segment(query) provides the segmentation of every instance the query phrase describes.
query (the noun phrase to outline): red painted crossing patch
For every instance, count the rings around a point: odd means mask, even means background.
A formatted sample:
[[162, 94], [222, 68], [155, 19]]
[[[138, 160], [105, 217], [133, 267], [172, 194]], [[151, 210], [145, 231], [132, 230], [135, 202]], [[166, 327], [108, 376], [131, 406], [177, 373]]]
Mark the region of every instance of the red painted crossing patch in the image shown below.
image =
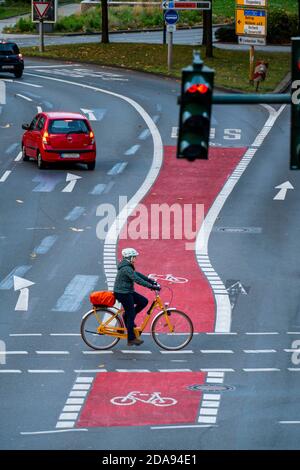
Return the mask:
[[134, 372], [108, 372], [98, 374], [91, 390], [76, 427], [98, 427], [178, 424], [180, 423], [193, 424], [197, 423], [199, 409], [202, 392], [198, 390], [189, 390], [188, 386], [203, 384], [205, 380], [205, 373], [197, 372], [167, 372], [162, 376], [162, 372], [148, 372], [144, 373]]
[[[137, 249], [140, 254], [136, 266], [137, 270], [146, 274], [153, 273], [162, 275], [171, 274], [176, 277], [186, 278], [189, 282], [178, 284], [169, 284], [173, 290], [172, 305], [187, 312], [193, 321], [195, 332], [214, 332], [215, 312], [214, 298], [209, 284], [199, 268], [195, 255], [194, 249], [188, 249], [186, 244], [191, 242], [186, 235], [183, 230], [178, 230], [178, 221], [171, 218], [170, 231], [170, 236], [162, 231], [164, 225], [148, 217], [148, 223], [138, 224], [140, 215], [137, 211], [128, 221], [119, 241], [119, 259], [121, 250], [127, 246], [132, 246]], [[164, 150], [164, 162], [158, 178], [145, 198], [141, 202], [146, 208], [146, 213], [151, 214], [151, 209], [156, 205], [166, 204], [171, 207], [174, 203], [180, 206], [183, 215], [189, 204], [194, 210], [197, 204], [204, 204], [204, 217], [245, 152], [247, 148], [210, 148], [209, 160], [197, 160], [192, 162], [182, 159], [175, 159], [176, 148], [168, 145]], [[196, 234], [201, 226], [202, 220], [193, 223], [193, 230]], [[166, 289], [162, 291], [163, 300], [169, 300], [170, 293]], [[149, 290], [138, 287], [141, 292], [149, 298]], [[129, 233], [129, 239], [124, 237], [125, 232]], [[130, 236], [131, 232], [135, 233], [135, 239]], [[192, 217], [195, 220], [195, 209]]]

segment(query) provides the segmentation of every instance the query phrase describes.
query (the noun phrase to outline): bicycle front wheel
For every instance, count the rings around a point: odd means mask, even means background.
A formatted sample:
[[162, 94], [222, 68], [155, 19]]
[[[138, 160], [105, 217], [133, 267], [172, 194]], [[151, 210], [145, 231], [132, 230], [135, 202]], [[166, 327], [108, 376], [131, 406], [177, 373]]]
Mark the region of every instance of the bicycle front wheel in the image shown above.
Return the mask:
[[185, 347], [191, 340], [193, 336], [193, 325], [191, 320], [185, 313], [178, 310], [168, 310], [167, 313], [162, 312], [157, 315], [154, 320], [151, 327], [151, 333], [155, 342], [162, 348], [168, 350], [179, 350]]
[[123, 328], [122, 324], [119, 317], [115, 317], [112, 313], [107, 310], [103, 309], [98, 309], [95, 314], [94, 309], [85, 314], [82, 320], [80, 329], [82, 338], [87, 345], [93, 349], [98, 350], [104, 350], [109, 349], [116, 345], [120, 338], [113, 336], [99, 333], [98, 329], [101, 323], [106, 322], [108, 327]]

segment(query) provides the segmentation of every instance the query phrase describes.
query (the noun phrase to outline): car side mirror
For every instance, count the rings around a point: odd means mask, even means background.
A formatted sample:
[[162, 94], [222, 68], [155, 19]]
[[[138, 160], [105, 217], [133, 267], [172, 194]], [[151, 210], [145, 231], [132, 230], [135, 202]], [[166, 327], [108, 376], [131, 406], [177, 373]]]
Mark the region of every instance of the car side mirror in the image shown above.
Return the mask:
[[30, 125], [28, 124], [22, 124], [22, 128], [25, 130], [29, 130], [30, 129]]

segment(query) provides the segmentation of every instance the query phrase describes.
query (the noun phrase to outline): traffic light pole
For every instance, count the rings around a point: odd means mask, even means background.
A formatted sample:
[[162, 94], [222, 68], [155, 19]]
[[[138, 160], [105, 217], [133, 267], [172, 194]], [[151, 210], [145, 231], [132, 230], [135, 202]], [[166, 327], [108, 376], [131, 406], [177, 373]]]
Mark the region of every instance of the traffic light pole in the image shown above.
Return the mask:
[[213, 104], [258, 104], [291, 104], [291, 94], [218, 94], [213, 96], [212, 100]]

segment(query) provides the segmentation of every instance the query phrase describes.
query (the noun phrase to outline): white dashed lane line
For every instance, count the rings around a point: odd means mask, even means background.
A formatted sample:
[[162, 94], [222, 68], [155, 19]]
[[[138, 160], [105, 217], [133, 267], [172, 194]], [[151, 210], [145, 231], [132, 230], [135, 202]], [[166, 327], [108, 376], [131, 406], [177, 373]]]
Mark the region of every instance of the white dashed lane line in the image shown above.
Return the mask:
[[57, 373], [65, 373], [65, 370], [60, 370], [62, 369], [56, 370], [39, 369], [28, 369], [28, 373], [33, 373], [31, 374], [38, 373], [43, 373], [41, 374], [48, 373], [52, 374]]
[[85, 397], [86, 397], [94, 379], [94, 377], [77, 377], [77, 378], [63, 408], [56, 425], [56, 428], [73, 428], [78, 417], [82, 407], [84, 404]]
[[106, 173], [110, 176], [118, 175], [118, 174], [122, 173], [125, 168], [126, 167], [128, 163], [126, 162], [121, 162], [116, 164]]
[[133, 155], [137, 152], [140, 147], [140, 145], [136, 144], [138, 145], [135, 145], [131, 147], [127, 150], [125, 151], [124, 155], [129, 156]]
[[33, 100], [30, 98], [21, 94], [17, 94], [15, 95], [25, 100], [32, 102]]
[[108, 370], [104, 368], [92, 369], [26, 369], [22, 370], [18, 369], [6, 369], [1, 366], [0, 373], [17, 373], [19, 374], [25, 372], [32, 374], [53, 374], [60, 373], [58, 374], [74, 372], [75, 374], [81, 373], [95, 373], [93, 374], [112, 372], [138, 372], [142, 373], [147, 372], [175, 373], [188, 372], [201, 372], [211, 374], [207, 377], [206, 384], [210, 385], [215, 384], [222, 384], [224, 379], [221, 375], [216, 376], [216, 374], [233, 373], [238, 373], [242, 372], [247, 373], [261, 373], [284, 372], [300, 372], [300, 368], [289, 368], [285, 369], [273, 368], [246, 368], [242, 369], [224, 368], [203, 368], [195, 370], [194, 369], [186, 368], [151, 369], [135, 369], [131, 368], [121, 369], [120, 368]]
[[206, 354], [232, 354], [235, 352], [231, 350], [200, 350], [201, 353]]
[[68, 351], [36, 351], [35, 350], [36, 354], [43, 355], [68, 355], [71, 353]]
[[14, 160], [16, 162], [18, 162], [22, 160], [22, 152], [19, 152], [17, 156]]
[[0, 183], [4, 183], [7, 179], [11, 173], [12, 172], [11, 170], [7, 170], [7, 172], [6, 170], [0, 179]]

